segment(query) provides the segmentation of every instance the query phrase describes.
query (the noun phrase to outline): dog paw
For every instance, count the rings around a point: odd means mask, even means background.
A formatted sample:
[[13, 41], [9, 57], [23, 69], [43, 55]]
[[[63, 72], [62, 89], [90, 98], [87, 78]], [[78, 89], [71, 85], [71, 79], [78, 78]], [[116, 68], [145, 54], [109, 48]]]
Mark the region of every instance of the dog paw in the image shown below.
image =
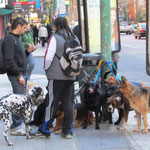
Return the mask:
[[9, 142], [8, 145], [9, 146], [13, 146], [13, 143]]
[[31, 139], [31, 136], [28, 136], [25, 138], [30, 139]]
[[96, 130], [100, 129], [99, 125], [98, 127], [95, 127]]
[[87, 126], [83, 126], [82, 129], [87, 129]]
[[114, 125], [117, 125], [121, 122], [115, 122]]
[[140, 129], [138, 128], [136, 129], [134, 129], [133, 132], [140, 132]]
[[119, 127], [117, 128], [121, 131], [124, 131], [125, 129], [125, 127]]
[[145, 130], [141, 130], [142, 133], [148, 133], [148, 129], [143, 129]]

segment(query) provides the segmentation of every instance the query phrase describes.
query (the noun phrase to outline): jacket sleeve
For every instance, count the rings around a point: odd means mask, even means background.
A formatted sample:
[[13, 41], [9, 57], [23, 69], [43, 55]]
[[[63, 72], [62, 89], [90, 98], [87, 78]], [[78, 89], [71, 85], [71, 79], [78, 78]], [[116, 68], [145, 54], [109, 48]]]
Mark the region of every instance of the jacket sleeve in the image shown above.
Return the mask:
[[44, 69], [47, 70], [50, 66], [52, 62], [56, 52], [56, 43], [57, 45], [55, 37], [53, 35], [49, 41], [49, 44], [45, 53], [44, 65]]
[[21, 73], [18, 68], [15, 62], [14, 53], [14, 44], [12, 38], [8, 38], [7, 40], [7, 44], [6, 41], [4, 41], [3, 48], [4, 55], [6, 68], [7, 71], [17, 76], [21, 74]]

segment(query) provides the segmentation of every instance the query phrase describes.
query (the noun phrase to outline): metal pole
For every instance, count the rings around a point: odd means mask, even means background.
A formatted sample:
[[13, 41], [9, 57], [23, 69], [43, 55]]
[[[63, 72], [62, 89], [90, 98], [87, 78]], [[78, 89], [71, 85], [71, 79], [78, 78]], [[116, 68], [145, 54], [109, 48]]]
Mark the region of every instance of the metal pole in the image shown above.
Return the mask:
[[128, 19], [128, 0], [126, 0], [126, 22], [128, 23], [129, 22]]
[[[110, 6], [110, 0], [101, 0], [101, 6], [100, 10], [101, 16], [101, 54], [102, 58], [105, 62], [110, 61], [111, 61], [111, 23]], [[101, 83], [103, 88], [104, 86], [104, 76], [105, 72], [109, 71], [107, 65], [105, 64], [104, 66], [103, 64], [101, 76], [102, 77], [102, 81]]]

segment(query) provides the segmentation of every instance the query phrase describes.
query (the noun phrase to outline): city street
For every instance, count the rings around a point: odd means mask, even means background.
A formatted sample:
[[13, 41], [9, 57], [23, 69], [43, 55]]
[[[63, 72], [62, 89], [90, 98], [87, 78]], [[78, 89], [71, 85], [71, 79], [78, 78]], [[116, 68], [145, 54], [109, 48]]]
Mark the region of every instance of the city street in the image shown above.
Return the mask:
[[146, 73], [146, 38], [139, 39], [135, 39], [134, 36], [134, 34], [131, 35], [121, 34], [121, 51], [119, 54], [120, 57], [118, 65], [119, 67], [118, 71], [120, 75], [123, 75], [127, 77], [127, 79], [131, 80], [132, 81], [140, 81], [145, 83], [146, 84], [150, 86], [150, 78]]

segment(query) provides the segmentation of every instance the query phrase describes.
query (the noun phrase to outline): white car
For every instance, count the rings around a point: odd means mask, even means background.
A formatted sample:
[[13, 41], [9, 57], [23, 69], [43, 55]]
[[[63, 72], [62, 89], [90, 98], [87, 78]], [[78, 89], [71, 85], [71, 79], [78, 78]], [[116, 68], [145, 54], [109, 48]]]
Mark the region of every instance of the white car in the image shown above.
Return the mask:
[[127, 22], [121, 22], [120, 25], [120, 33], [132, 34], [130, 33], [132, 33], [132, 29], [128, 24]]

